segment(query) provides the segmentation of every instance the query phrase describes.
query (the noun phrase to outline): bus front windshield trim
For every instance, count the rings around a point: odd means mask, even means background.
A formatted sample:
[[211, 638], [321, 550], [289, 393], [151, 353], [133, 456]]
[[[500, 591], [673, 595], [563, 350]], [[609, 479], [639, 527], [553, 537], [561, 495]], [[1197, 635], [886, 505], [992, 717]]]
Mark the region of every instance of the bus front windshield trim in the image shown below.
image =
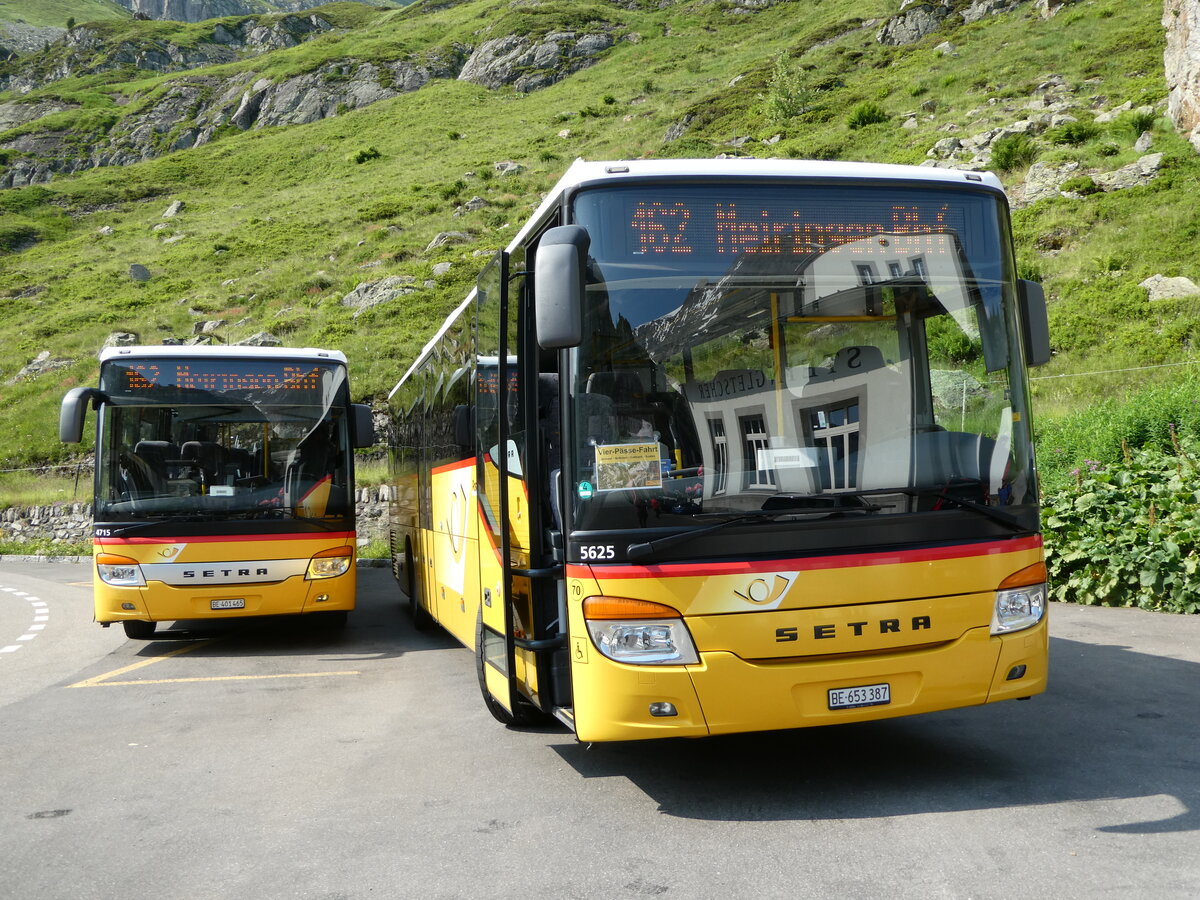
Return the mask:
[[797, 523], [820, 523], [820, 510], [857, 519], [904, 513], [1036, 506], [1025, 385], [1014, 316], [1015, 288], [1001, 202], [990, 192], [921, 187], [709, 184], [652, 184], [583, 191], [574, 200], [575, 219], [591, 236], [583, 343], [573, 355], [570, 476], [576, 530], [630, 529], [711, 524], [711, 517], [791, 507]]

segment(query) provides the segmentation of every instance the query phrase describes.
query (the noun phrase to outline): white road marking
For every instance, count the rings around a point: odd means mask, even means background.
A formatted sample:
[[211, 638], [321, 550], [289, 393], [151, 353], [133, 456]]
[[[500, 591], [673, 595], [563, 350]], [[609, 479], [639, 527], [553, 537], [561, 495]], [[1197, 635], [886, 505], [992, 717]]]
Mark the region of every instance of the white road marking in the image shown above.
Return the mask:
[[46, 628], [46, 624], [49, 620], [49, 607], [46, 602], [36, 597], [12, 587], [0, 587], [0, 591], [25, 600], [30, 604], [34, 619], [27, 629], [25, 633], [16, 638], [17, 643], [0, 647], [0, 654], [14, 652], [22, 648], [25, 643], [34, 639]]

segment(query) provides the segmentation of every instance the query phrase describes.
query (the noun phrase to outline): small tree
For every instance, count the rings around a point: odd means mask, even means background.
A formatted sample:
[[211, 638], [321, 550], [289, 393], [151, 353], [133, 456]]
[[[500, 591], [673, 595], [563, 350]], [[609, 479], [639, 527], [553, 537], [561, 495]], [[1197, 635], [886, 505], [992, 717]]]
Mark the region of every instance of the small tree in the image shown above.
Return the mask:
[[66, 24], [66, 30], [71, 33], [74, 30], [76, 23], [75, 17], [68, 17]]
[[786, 54], [781, 53], [775, 61], [767, 92], [759, 95], [765, 117], [774, 124], [783, 124], [792, 118], [804, 112], [813, 105], [815, 93], [808, 85], [797, 67], [789, 66]]

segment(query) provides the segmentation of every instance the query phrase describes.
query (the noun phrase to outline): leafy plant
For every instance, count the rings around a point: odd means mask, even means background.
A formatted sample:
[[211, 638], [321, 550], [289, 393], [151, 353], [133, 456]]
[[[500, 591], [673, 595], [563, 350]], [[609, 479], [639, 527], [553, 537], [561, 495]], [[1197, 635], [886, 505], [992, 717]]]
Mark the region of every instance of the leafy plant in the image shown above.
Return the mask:
[[1095, 194], [1101, 190], [1090, 175], [1081, 175], [1066, 180], [1060, 186], [1060, 190], [1065, 193], [1075, 193], [1085, 195]]
[[789, 63], [786, 53], [776, 57], [766, 93], [758, 95], [761, 103], [764, 117], [773, 124], [784, 124], [813, 105], [817, 93], [808, 84], [798, 68]]
[[873, 101], [862, 101], [853, 107], [847, 118], [847, 125], [852, 129], [859, 129], [874, 124], [886, 122], [889, 117], [885, 110], [877, 103]]
[[1200, 499], [1196, 443], [1182, 443], [1172, 430], [1172, 449], [1126, 450], [1118, 462], [1106, 465], [1091, 460], [1077, 471], [1075, 484], [1046, 498], [1044, 520], [1051, 598], [1093, 605], [1122, 606], [1181, 613], [1200, 613], [1200, 525], [1195, 512]]
[[1038, 152], [1036, 144], [1030, 136], [1024, 133], [1010, 133], [997, 138], [992, 145], [992, 164], [1004, 173], [1028, 166], [1037, 158]]
[[1097, 136], [1100, 130], [1094, 123], [1082, 121], [1076, 121], [1065, 123], [1046, 132], [1047, 139], [1056, 144], [1079, 145], [1083, 144]]

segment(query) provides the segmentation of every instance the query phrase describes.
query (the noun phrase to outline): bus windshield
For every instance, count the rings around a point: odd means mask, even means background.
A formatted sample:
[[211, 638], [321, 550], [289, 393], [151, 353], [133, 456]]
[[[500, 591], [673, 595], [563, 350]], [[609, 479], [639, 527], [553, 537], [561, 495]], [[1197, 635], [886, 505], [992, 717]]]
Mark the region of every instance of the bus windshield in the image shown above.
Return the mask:
[[779, 184], [647, 184], [581, 191], [574, 199], [573, 217], [591, 236], [582, 346], [573, 355], [568, 487], [575, 499], [573, 528], [583, 530], [665, 527], [760, 512], [807, 521], [948, 510], [1011, 513], [1036, 528], [1036, 496], [1010, 250], [1002, 198], [989, 192], [918, 186]]
[[97, 444], [96, 518], [108, 521], [154, 520], [166, 517], [211, 520], [255, 518], [343, 518], [352, 514], [346, 372], [343, 366], [300, 360], [218, 359], [211, 360], [158, 358], [109, 360], [102, 368], [100, 386], [104, 395]]

